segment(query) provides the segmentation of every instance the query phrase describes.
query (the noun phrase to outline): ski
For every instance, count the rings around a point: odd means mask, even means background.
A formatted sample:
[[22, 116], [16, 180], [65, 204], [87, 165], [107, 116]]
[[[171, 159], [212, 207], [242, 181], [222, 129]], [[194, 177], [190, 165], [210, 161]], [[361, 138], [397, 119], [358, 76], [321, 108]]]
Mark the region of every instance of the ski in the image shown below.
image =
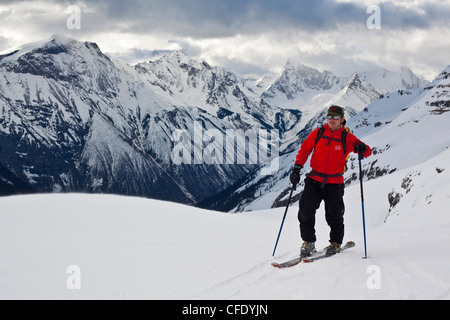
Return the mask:
[[[335, 255], [331, 255], [323, 254], [318, 256], [310, 258], [303, 258], [302, 261], [304, 263], [309, 263], [326, 258], [334, 256]], [[349, 241], [343, 246], [339, 252], [339, 253], [347, 249], [351, 248], [355, 246], [355, 244], [353, 241]]]
[[[302, 257], [300, 256], [282, 263], [274, 262], [271, 264], [273, 267], [282, 269], [283, 268], [287, 268], [292, 267], [302, 262], [302, 260], [306, 257]], [[317, 252], [314, 252], [314, 254], [317, 254]], [[322, 253], [321, 251], [320, 253]]]
[[[318, 255], [310, 257], [297, 257], [295, 258], [282, 263], [274, 262], [271, 265], [276, 268], [280, 268], [280, 269], [293, 267], [293, 266], [297, 265], [302, 262], [305, 263], [309, 263], [326, 258], [333, 256], [331, 255], [327, 255], [322, 252], [324, 251], [321, 251]], [[340, 252], [353, 247], [356, 245], [353, 241], [349, 241], [341, 248]]]
[[273, 267], [282, 269], [283, 268], [288, 268], [296, 265], [302, 262], [303, 257], [298, 257], [291, 260], [287, 261], [283, 263], [280, 263], [274, 262], [271, 264]]

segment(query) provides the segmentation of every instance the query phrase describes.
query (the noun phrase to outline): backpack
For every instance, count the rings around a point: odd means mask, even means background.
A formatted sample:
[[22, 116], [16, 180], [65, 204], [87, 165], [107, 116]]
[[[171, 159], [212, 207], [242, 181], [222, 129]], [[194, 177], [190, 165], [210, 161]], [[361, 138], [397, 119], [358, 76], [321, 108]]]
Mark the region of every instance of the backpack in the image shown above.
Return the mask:
[[[343, 150], [343, 151], [345, 155], [347, 150], [346, 147], [346, 142], [347, 134], [352, 131], [347, 127], [344, 127], [344, 129], [342, 133], [341, 138], [340, 140], [336, 139], [326, 136], [324, 136], [324, 132], [325, 130], [324, 126], [321, 126], [319, 130], [318, 134], [315, 141], [315, 145], [317, 145], [318, 141], [322, 138], [329, 140], [329, 144], [330, 143], [332, 139], [334, 141], [338, 141], [342, 142]], [[346, 172], [348, 168], [347, 165], [347, 163], [350, 157], [350, 153], [346, 158], [345, 168], [344, 172]]]

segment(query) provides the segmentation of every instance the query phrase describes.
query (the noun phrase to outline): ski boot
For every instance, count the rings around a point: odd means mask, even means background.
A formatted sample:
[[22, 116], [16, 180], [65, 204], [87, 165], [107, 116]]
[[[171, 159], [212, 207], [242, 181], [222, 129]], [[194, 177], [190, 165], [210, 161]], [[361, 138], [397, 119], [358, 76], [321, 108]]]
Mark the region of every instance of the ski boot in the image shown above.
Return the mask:
[[325, 254], [328, 256], [335, 255], [335, 254], [340, 252], [341, 248], [341, 245], [335, 242], [331, 242], [329, 246], [324, 249], [326, 252]]
[[300, 254], [301, 258], [304, 258], [308, 257], [317, 252], [315, 248], [315, 242], [308, 242], [304, 241], [301, 247]]

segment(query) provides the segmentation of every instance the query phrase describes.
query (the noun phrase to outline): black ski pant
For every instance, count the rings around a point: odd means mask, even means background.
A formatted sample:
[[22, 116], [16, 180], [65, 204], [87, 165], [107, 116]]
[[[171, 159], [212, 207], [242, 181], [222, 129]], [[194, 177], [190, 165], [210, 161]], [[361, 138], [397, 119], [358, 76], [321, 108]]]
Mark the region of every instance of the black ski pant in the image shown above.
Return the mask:
[[303, 241], [312, 242], [316, 242], [315, 225], [315, 218], [316, 212], [323, 200], [325, 204], [325, 212], [326, 220], [331, 229], [330, 234], [330, 242], [335, 242], [339, 244], [342, 244], [344, 236], [344, 217], [345, 207], [343, 199], [344, 193], [344, 184], [326, 184], [323, 188], [321, 183], [316, 181], [308, 177], [305, 180], [305, 186], [302, 194], [300, 200], [298, 217], [300, 224], [300, 231]]

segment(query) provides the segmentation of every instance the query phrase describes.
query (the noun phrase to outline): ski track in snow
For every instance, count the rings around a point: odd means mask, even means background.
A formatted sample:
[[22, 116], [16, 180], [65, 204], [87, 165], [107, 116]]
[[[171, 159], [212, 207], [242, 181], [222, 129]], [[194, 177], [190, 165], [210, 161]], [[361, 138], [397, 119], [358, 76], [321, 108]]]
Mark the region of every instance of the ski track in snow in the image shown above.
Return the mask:
[[[214, 285], [191, 297], [188, 299], [231, 299], [236, 299], [239, 295], [243, 293], [245, 287], [251, 286], [256, 284], [260, 285], [264, 283], [264, 278], [270, 273], [267, 267], [270, 263], [270, 261], [265, 261], [239, 274]], [[264, 270], [265, 272], [260, 271]]]

